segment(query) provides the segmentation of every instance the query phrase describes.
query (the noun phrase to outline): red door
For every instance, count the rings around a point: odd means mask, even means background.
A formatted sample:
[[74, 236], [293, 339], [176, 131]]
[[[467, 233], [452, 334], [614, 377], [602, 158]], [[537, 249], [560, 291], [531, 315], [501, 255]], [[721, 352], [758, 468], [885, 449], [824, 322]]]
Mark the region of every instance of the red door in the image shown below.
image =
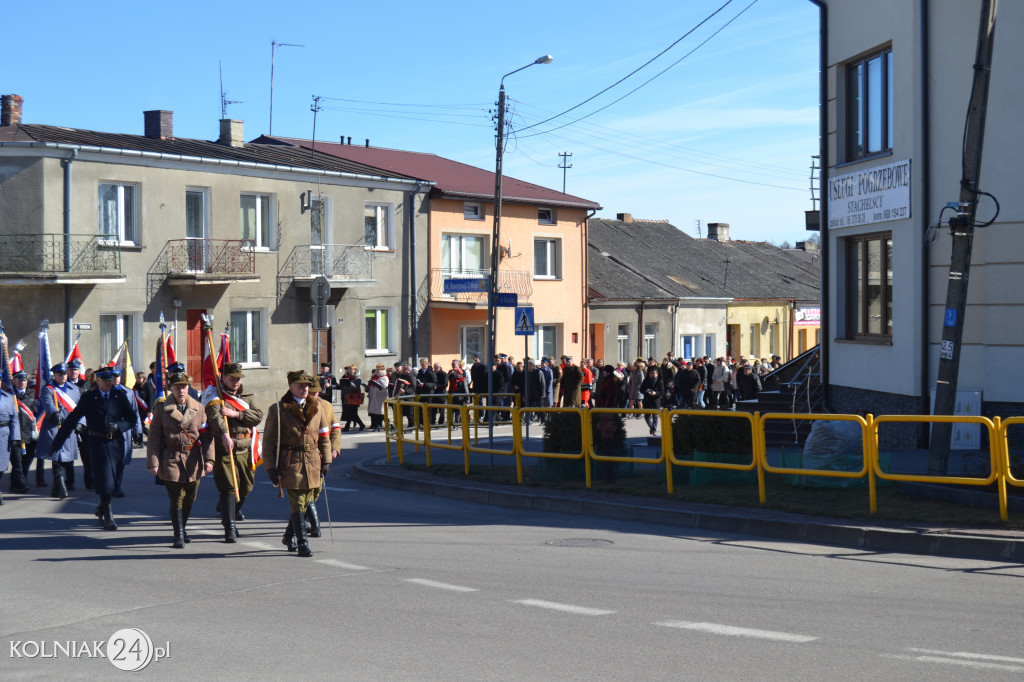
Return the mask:
[[205, 340], [202, 334], [202, 321], [201, 316], [206, 313], [206, 309], [188, 309], [187, 314], [186, 370], [193, 380], [194, 384], [198, 385], [201, 380], [201, 372], [203, 352], [203, 344]]

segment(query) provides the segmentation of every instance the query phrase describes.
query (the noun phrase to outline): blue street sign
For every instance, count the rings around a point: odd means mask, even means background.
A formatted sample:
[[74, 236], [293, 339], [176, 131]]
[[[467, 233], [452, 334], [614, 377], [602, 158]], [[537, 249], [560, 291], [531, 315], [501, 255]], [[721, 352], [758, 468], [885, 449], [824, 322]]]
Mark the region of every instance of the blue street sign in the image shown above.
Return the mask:
[[510, 307], [514, 308], [518, 306], [518, 297], [516, 293], [496, 293], [495, 303], [495, 307]]
[[474, 293], [487, 292], [489, 288], [489, 277], [478, 277], [476, 278], [453, 278], [444, 280], [443, 285], [443, 293], [447, 294], [452, 293]]
[[944, 316], [944, 327], [957, 327], [957, 310], [946, 308]]
[[515, 312], [515, 335], [523, 335], [527, 336], [535, 334], [534, 315], [534, 309], [531, 305], [527, 307], [516, 307]]

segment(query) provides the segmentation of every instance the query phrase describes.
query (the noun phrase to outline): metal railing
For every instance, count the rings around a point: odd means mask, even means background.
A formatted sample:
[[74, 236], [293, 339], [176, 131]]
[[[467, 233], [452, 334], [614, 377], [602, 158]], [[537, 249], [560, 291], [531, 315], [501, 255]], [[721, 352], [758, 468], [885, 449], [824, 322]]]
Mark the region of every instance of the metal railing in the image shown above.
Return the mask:
[[[401, 424], [401, 408], [413, 409], [415, 435], [409, 437], [400, 428], [394, 433], [387, 432], [387, 461], [391, 462], [391, 440], [396, 442], [399, 462], [404, 463], [404, 446], [426, 447], [427, 466], [431, 466], [430, 453], [431, 448], [461, 451], [464, 456], [466, 475], [470, 474], [470, 453], [506, 455], [514, 458], [518, 484], [524, 483], [522, 458], [583, 460], [586, 487], [591, 488], [593, 462], [604, 462], [664, 466], [666, 490], [671, 495], [674, 491], [673, 467], [756, 472], [759, 500], [763, 505], [767, 500], [765, 473], [867, 480], [870, 514], [878, 512], [877, 481], [906, 481], [945, 485], [986, 486], [996, 484], [1000, 519], [1008, 520], [1007, 485], [1024, 487], [1024, 480], [1012, 475], [1007, 433], [1008, 427], [1024, 425], [1024, 416], [1005, 419], [974, 416], [885, 415], [802, 414], [691, 410], [595, 408], [520, 407], [518, 403], [507, 407], [464, 404], [417, 402], [418, 396], [386, 400], [385, 421], [392, 417]], [[898, 422], [979, 424], [989, 432], [989, 467], [987, 475], [937, 476], [886, 471], [881, 464], [879, 446], [879, 424]], [[857, 423], [861, 433], [860, 462], [854, 469], [803, 468], [769, 463], [764, 426], [771, 420], [795, 420], [810, 421], [845, 421]], [[674, 452], [673, 421], [679, 415], [746, 420], [752, 438], [749, 453], [734, 453], [741, 458], [749, 454], [749, 462], [696, 461], [682, 458]], [[657, 457], [615, 456], [594, 442], [594, 425], [608, 414], [655, 415], [662, 435]], [[571, 413], [578, 415], [581, 424], [582, 447], [579, 453], [527, 451], [522, 432], [523, 417], [533, 414]], [[511, 412], [512, 449], [493, 449], [481, 447], [470, 431], [478, 416], [489, 412]], [[462, 439], [454, 442], [450, 418], [446, 443], [435, 441], [429, 418], [432, 410], [443, 410], [447, 415], [460, 414], [461, 420], [457, 427]]]
[[247, 240], [186, 239], [168, 240], [158, 258], [154, 271], [169, 274], [194, 274], [232, 276], [256, 275], [255, 256], [252, 242]]
[[293, 279], [302, 279], [323, 276], [331, 280], [373, 281], [373, 269], [374, 251], [362, 244], [335, 244], [313, 245], [307, 244], [294, 246], [281, 268], [281, 276]]
[[3, 235], [0, 239], [0, 274], [54, 275], [62, 274], [78, 276], [119, 275], [121, 270], [121, 250], [119, 242], [99, 235], [73, 234], [25, 234], [21, 235]]
[[[429, 294], [431, 300], [452, 301], [469, 303], [486, 304], [487, 300], [486, 288], [478, 292], [452, 293], [444, 293], [444, 282], [450, 279], [465, 279], [486, 278], [490, 273], [490, 269], [471, 269], [459, 270], [444, 268], [435, 268], [431, 270]], [[497, 286], [496, 291], [500, 293], [516, 293], [520, 303], [527, 302], [533, 294], [531, 273], [527, 271], [517, 271], [499, 270]]]

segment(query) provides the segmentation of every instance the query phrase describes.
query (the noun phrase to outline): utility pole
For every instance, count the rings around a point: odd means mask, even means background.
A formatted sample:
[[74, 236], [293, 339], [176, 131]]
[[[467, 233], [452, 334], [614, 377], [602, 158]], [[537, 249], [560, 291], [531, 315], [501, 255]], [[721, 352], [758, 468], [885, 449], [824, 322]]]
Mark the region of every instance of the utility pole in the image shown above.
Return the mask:
[[572, 165], [567, 163], [567, 158], [572, 156], [572, 153], [566, 152], [562, 152], [557, 155], [563, 158], [558, 167], [563, 170], [563, 189], [562, 193], [565, 194], [566, 192], [566, 173], [567, 169], [572, 168]]
[[[974, 230], [978, 202], [984, 131], [991, 71], [996, 16], [998, 0], [983, 0], [982, 4], [972, 91], [964, 137], [961, 187], [956, 216], [949, 221], [952, 234], [952, 251], [937, 379], [934, 415], [952, 415], [955, 407]], [[947, 474], [952, 423], [934, 423], [932, 429], [928, 472], [931, 476]]]
[[276, 49], [279, 47], [285, 46], [304, 47], [304, 45], [299, 44], [277, 43], [275, 39], [272, 43], [272, 53], [270, 79], [270, 113], [269, 120], [268, 135], [272, 135], [273, 103], [274, 77], [274, 60]]

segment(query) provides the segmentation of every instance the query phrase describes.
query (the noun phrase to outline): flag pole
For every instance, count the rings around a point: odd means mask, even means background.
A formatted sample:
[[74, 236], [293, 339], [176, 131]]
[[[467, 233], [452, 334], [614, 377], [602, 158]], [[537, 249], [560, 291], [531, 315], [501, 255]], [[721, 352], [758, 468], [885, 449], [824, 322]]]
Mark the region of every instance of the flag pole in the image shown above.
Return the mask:
[[[8, 361], [9, 354], [8, 349], [8, 341], [2, 325], [2, 321], [0, 321], [0, 359], [3, 363], [3, 377], [7, 385], [11, 392], [14, 403], [14, 417], [20, 421], [21, 417], [21, 413], [17, 393], [14, 388], [9, 366]], [[22, 460], [23, 463], [26, 456], [26, 449], [24, 443], [24, 434], [21, 434], [20, 445]], [[9, 432], [13, 433], [13, 427]]]
[[65, 362], [70, 362], [71, 358], [78, 343], [80, 339], [82, 333], [83, 332], [79, 331], [71, 348]]
[[[214, 351], [212, 335], [212, 314], [202, 314], [202, 321], [205, 329], [210, 352], [210, 356], [219, 402], [223, 405], [224, 403], [219, 370], [216, 363], [216, 357]], [[235, 466], [233, 447], [233, 440], [232, 447], [228, 453], [236, 502], [240, 500], [237, 472]], [[227, 419], [222, 416], [224, 423], [224, 432], [230, 436]]]

